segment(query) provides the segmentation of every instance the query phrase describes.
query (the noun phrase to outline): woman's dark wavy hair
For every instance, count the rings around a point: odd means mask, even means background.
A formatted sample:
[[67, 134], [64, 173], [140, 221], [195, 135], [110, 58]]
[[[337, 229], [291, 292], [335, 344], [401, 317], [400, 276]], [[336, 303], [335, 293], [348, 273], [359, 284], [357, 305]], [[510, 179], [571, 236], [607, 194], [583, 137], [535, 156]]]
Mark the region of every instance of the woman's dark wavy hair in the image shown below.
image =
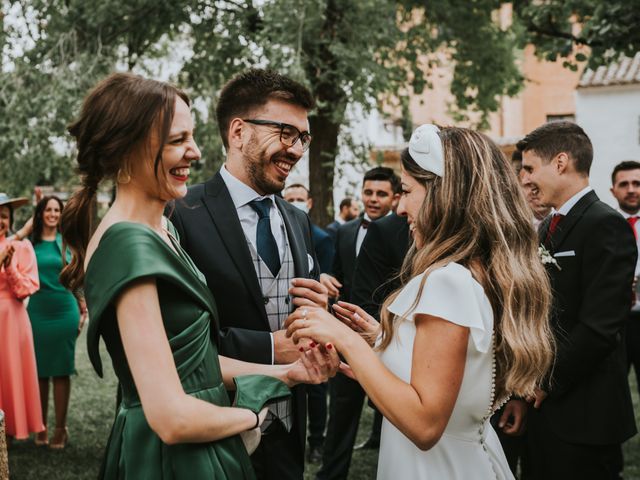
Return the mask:
[[157, 150], [153, 152], [154, 170], [157, 176], [162, 156], [163, 147], [166, 142], [174, 115], [176, 98], [180, 98], [189, 106], [189, 97], [176, 87], [167, 83], [148, 79], [129, 73], [115, 73], [98, 83], [85, 99], [78, 119], [68, 127], [69, 133], [75, 138], [77, 145], [77, 169], [83, 185], [69, 200], [61, 218], [61, 230], [65, 246], [69, 247], [73, 255], [70, 263], [63, 268], [60, 277], [61, 283], [73, 292], [83, 286], [86, 249], [94, 229], [94, 209], [96, 193], [102, 180], [107, 179], [115, 180], [119, 171], [131, 172], [131, 163], [138, 160], [133, 153], [140, 149], [151, 148], [150, 139], [153, 131], [157, 136]]
[[[44, 226], [44, 221], [43, 216], [47, 205], [50, 200], [55, 200], [59, 205], [61, 214], [63, 212], [64, 206], [63, 202], [59, 197], [52, 195], [46, 196], [41, 199], [36, 206], [33, 218], [33, 229], [30, 238], [31, 241], [34, 245], [42, 241], [42, 234]], [[60, 231], [60, 221], [57, 226], [57, 231]]]

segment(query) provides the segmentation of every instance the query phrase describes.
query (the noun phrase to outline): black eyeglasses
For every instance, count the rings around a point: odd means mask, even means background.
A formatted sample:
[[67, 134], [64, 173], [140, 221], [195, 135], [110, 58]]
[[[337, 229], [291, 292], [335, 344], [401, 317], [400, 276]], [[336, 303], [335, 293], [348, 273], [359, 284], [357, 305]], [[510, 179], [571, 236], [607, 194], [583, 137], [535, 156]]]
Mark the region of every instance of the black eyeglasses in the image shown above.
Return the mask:
[[272, 126], [280, 128], [280, 142], [288, 147], [293, 147], [299, 139], [304, 153], [307, 151], [310, 145], [312, 138], [311, 134], [307, 131], [302, 132], [294, 126], [289, 124], [274, 121], [257, 119], [243, 119], [245, 122], [257, 125], [263, 125]]

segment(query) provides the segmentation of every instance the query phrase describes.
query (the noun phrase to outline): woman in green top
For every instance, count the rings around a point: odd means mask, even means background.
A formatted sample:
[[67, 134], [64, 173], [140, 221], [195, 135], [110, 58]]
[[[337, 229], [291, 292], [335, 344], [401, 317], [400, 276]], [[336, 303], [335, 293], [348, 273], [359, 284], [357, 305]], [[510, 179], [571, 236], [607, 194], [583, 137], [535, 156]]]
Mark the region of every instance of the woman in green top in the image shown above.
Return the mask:
[[[56, 425], [50, 448], [61, 449], [65, 447], [68, 436], [66, 423], [70, 394], [70, 375], [75, 372], [75, 345], [77, 336], [86, 318], [86, 307], [82, 299], [77, 300], [70, 291], [61, 285], [58, 277], [63, 267], [62, 254], [62, 238], [58, 230], [63, 204], [57, 196], [47, 196], [38, 202], [34, 213], [31, 240], [36, 254], [40, 284], [40, 290], [30, 297], [28, 310], [33, 332], [43, 418], [46, 428], [50, 379], [53, 379], [53, 391]], [[49, 443], [47, 430], [36, 434], [35, 445], [45, 445]]]
[[[89, 312], [88, 348], [91, 361], [100, 375], [103, 369], [98, 350], [99, 337], [103, 338], [120, 382], [122, 400], [108, 443], [101, 479], [249, 479], [256, 478], [240, 435], [259, 435], [258, 427], [266, 416], [265, 403], [289, 395], [288, 386], [301, 382], [319, 383], [334, 373], [340, 364], [334, 349], [320, 351], [317, 346], [301, 352], [299, 361], [289, 365], [255, 365], [217, 355], [217, 316], [215, 302], [197, 269], [183, 250], [163, 214], [167, 201], [185, 196], [190, 164], [201, 157], [193, 138], [193, 124], [187, 95], [170, 85], [129, 74], [113, 74], [95, 87], [85, 100], [79, 119], [69, 127], [78, 147], [78, 168], [84, 185], [69, 201], [62, 215], [62, 234], [74, 254], [71, 263], [62, 271], [61, 280], [73, 291], [83, 285]], [[117, 183], [116, 199], [94, 232], [92, 224], [92, 206], [98, 186], [105, 177]], [[233, 408], [230, 404], [226, 390], [236, 390]]]

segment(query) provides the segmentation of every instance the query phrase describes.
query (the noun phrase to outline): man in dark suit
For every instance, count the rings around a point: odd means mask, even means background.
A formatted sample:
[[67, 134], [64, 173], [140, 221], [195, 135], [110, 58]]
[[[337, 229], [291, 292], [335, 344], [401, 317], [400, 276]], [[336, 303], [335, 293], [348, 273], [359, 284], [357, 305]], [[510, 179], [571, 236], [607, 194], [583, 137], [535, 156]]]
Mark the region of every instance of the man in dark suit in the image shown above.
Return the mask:
[[[183, 246], [204, 275], [217, 303], [221, 326], [220, 354], [262, 364], [287, 363], [298, 359], [298, 349], [280, 328], [295, 306], [315, 304], [327, 307], [326, 289], [314, 280], [319, 273], [311, 236], [311, 225], [307, 215], [276, 195], [282, 190], [290, 170], [302, 156], [311, 140], [307, 115], [314, 104], [311, 94], [305, 87], [275, 72], [255, 69], [244, 72], [227, 83], [220, 93], [216, 114], [227, 157], [220, 171], [206, 183], [191, 187], [184, 201], [176, 202], [171, 218], [177, 229]], [[299, 479], [303, 478], [306, 417], [306, 398], [304, 386], [292, 388], [293, 398], [271, 406], [263, 427], [264, 435], [261, 444], [251, 457], [259, 479]]]
[[[326, 397], [328, 384], [326, 382], [316, 385], [307, 385], [307, 400], [309, 423], [307, 459], [310, 463], [317, 463], [321, 462], [324, 443], [324, 433], [326, 425], [327, 409]], [[334, 243], [329, 234], [312, 222], [312, 238], [321, 273], [327, 273], [331, 271], [334, 254]], [[283, 192], [283, 198], [297, 208], [307, 213], [313, 208], [313, 200], [308, 189], [303, 184], [290, 184]]]
[[[627, 220], [634, 234], [639, 252], [640, 252], [640, 208], [640, 162], [628, 160], [622, 162], [615, 166], [612, 175], [612, 185], [611, 192], [618, 202], [620, 214]], [[640, 298], [637, 291], [640, 274], [640, 262], [637, 262], [635, 270], [635, 279], [636, 289], [633, 293], [634, 301], [630, 314], [626, 332], [627, 365], [629, 369], [633, 366], [637, 382], [638, 391], [640, 394]]]
[[[321, 281], [329, 289], [329, 295], [345, 301], [351, 301], [353, 276], [356, 268], [356, 260], [371, 224], [391, 214], [399, 199], [400, 191], [400, 180], [391, 168], [377, 167], [366, 172], [363, 180], [362, 197], [364, 208], [364, 216], [342, 225], [338, 230], [335, 256], [332, 275], [321, 274]], [[364, 398], [363, 390], [357, 382], [343, 375], [338, 375], [329, 381], [330, 410], [322, 466], [317, 475], [318, 480], [347, 478]]]
[[[319, 269], [321, 273], [329, 273], [332, 267], [334, 254], [334, 247], [333, 242], [329, 234], [312, 222], [311, 224], [312, 228], [311, 234], [315, 251], [319, 264]], [[283, 194], [283, 198], [292, 205], [308, 214], [313, 207], [313, 200], [307, 187], [301, 184], [291, 184], [284, 189]]]
[[526, 479], [619, 479], [619, 460], [620, 444], [636, 433], [636, 429], [627, 378], [624, 350], [624, 332], [630, 306], [632, 283], [637, 256], [635, 241], [631, 229], [622, 216], [600, 200], [589, 185], [588, 177], [593, 155], [591, 142], [583, 130], [572, 122], [550, 122], [533, 131], [516, 145], [523, 154], [523, 181], [531, 186], [539, 196], [541, 202], [555, 208], [555, 214], [543, 222], [539, 230], [540, 240], [548, 252], [543, 258], [550, 276], [554, 296], [551, 323], [557, 342], [556, 361], [549, 378], [536, 396], [534, 409], [529, 414], [527, 443], [528, 457]]
[[337, 217], [334, 221], [327, 225], [325, 229], [335, 243], [337, 231], [341, 225], [358, 217], [360, 213], [358, 204], [356, 200], [350, 197], [346, 197], [339, 203], [339, 212]]
[[[406, 219], [393, 213], [370, 224], [358, 255], [353, 278], [353, 286], [351, 296], [351, 302], [362, 307], [369, 314], [380, 321], [380, 309], [385, 299], [400, 286], [399, 273], [411, 242], [411, 237]], [[374, 416], [369, 438], [353, 449], [374, 449], [379, 447], [382, 421], [382, 414], [370, 403], [374, 410]]]

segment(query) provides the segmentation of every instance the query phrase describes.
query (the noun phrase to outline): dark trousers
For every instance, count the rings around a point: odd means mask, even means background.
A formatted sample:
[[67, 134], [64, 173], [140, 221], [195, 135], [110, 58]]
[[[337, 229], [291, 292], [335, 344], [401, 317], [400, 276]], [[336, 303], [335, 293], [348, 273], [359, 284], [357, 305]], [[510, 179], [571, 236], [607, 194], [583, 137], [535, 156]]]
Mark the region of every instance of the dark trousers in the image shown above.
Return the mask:
[[523, 478], [527, 480], [567, 480], [571, 479], [590, 480], [619, 480], [619, 466], [620, 444], [602, 445], [595, 445], [575, 444], [566, 442], [557, 437], [547, 425], [545, 420], [537, 410], [530, 409], [528, 417], [528, 429], [526, 439], [527, 446], [526, 453], [528, 462], [523, 470]]
[[307, 407], [309, 422], [309, 426], [308, 443], [311, 448], [315, 448], [322, 447], [324, 443], [324, 434], [326, 425], [327, 413], [327, 397], [328, 383], [323, 383], [316, 385], [307, 385]]
[[302, 480], [304, 472], [304, 451], [295, 426], [288, 433], [279, 421], [274, 421], [263, 434], [260, 444], [251, 457], [252, 463], [258, 480]]
[[499, 427], [498, 424], [503, 412], [504, 406], [491, 417], [491, 424], [496, 432], [508, 462], [510, 469], [514, 476], [516, 476], [519, 462], [523, 471], [526, 469], [526, 432], [519, 436], [506, 435]]
[[383, 417], [382, 415], [373, 404], [370, 403], [370, 407], [374, 409], [374, 416], [370, 435], [370, 439], [375, 442], [380, 443], [381, 435], [381, 430]]
[[636, 381], [639, 394], [640, 394], [640, 312], [631, 312], [630, 319], [627, 324], [626, 335], [626, 345], [628, 366], [629, 370], [632, 366], [636, 376]]
[[329, 395], [330, 399], [329, 418], [323, 456], [323, 464], [316, 477], [319, 480], [342, 480], [347, 479], [354, 445], [357, 433], [365, 395], [358, 382], [339, 374], [332, 378], [329, 382]]

